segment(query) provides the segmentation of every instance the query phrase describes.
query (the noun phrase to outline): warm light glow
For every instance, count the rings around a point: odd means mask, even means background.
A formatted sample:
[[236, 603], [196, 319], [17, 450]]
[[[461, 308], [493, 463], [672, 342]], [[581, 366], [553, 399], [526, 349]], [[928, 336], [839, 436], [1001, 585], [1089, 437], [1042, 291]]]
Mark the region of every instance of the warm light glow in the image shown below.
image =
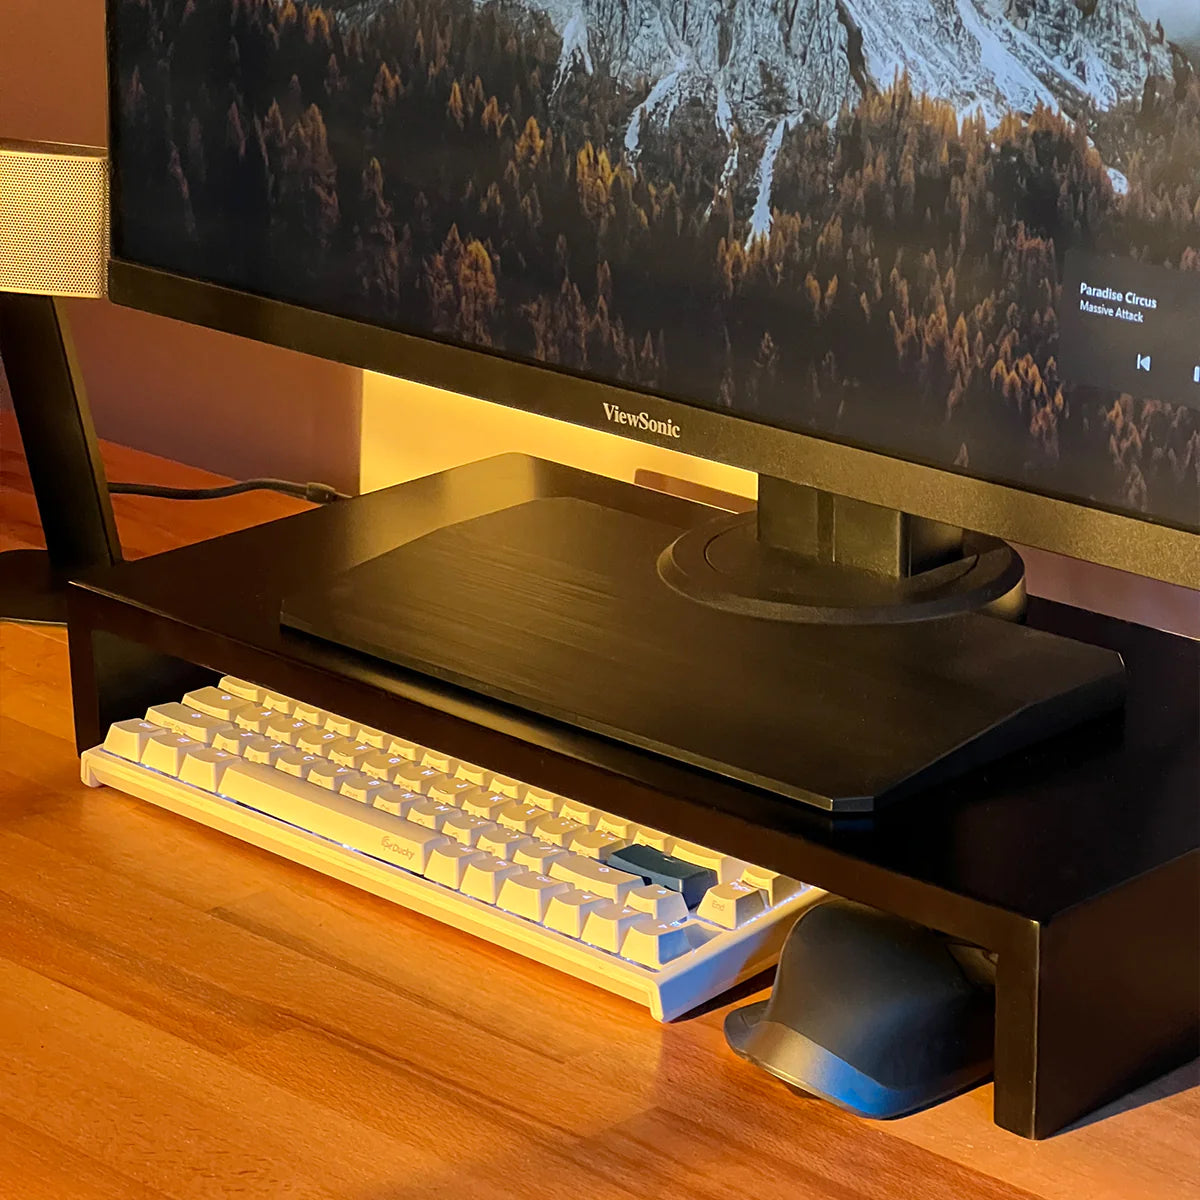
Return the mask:
[[501, 453], [522, 452], [631, 482], [637, 469], [651, 470], [735, 494], [755, 496], [757, 479], [753, 473], [689, 456], [669, 449], [578, 426], [380, 374], [366, 373], [363, 381], [361, 489], [368, 491]]

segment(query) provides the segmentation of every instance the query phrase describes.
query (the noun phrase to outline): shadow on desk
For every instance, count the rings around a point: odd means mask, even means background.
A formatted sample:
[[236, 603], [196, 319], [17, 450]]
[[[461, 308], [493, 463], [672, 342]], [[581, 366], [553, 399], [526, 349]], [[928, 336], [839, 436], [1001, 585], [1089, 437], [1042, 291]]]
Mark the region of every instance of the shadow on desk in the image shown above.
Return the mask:
[[1200, 1057], [1174, 1070], [1154, 1081], [1099, 1109], [1064, 1129], [1057, 1137], [1067, 1137], [1074, 1132], [1123, 1113], [1131, 1111], [1200, 1086]]

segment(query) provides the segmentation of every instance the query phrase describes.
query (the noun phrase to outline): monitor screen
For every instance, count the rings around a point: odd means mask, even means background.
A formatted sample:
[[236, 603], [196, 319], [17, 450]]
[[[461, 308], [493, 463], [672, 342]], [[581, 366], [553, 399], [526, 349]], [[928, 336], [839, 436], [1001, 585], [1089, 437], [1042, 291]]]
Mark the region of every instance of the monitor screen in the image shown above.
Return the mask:
[[954, 471], [1189, 528], [1200, 526], [1200, 11], [1194, 0], [323, 0], [111, 0], [116, 257], [328, 313], [460, 344]]

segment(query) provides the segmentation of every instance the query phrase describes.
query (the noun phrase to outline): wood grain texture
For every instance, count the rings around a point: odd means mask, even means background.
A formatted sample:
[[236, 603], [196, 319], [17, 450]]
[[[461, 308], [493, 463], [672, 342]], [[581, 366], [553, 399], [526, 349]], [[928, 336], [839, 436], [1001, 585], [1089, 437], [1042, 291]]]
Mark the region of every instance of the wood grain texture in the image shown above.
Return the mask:
[[[0, 627], [0, 1199], [135, 1200], [168, 1197], [423, 1198], [626, 1197], [854, 1200], [882, 1197], [1078, 1200], [1193, 1200], [1200, 1192], [1200, 1094], [1194, 1065], [1127, 1100], [1122, 1110], [1040, 1144], [1025, 1142], [992, 1126], [989, 1086], [906, 1120], [874, 1125], [786, 1091], [727, 1052], [720, 1030], [724, 1007], [664, 1028], [634, 1005], [115, 792], [83, 788], [70, 738], [66, 645], [61, 631]], [[291, 502], [255, 496], [197, 506], [117, 498], [118, 520], [129, 552], [148, 553], [294, 510]], [[37, 524], [11, 436], [3, 439], [3, 546], [35, 543]], [[126, 477], [194, 483], [211, 477], [106, 446], [109, 469]]]

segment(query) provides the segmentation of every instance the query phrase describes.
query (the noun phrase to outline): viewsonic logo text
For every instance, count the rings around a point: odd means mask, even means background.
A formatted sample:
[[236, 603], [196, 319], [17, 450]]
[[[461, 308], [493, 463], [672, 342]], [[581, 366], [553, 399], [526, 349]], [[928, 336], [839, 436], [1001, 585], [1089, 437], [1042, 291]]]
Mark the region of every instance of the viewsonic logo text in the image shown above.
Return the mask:
[[614, 404], [605, 402], [604, 409], [606, 419], [611, 423], [626, 426], [672, 439], [678, 439], [682, 436], [680, 427], [673, 422], [655, 419], [646, 411], [635, 413], [625, 410]]

